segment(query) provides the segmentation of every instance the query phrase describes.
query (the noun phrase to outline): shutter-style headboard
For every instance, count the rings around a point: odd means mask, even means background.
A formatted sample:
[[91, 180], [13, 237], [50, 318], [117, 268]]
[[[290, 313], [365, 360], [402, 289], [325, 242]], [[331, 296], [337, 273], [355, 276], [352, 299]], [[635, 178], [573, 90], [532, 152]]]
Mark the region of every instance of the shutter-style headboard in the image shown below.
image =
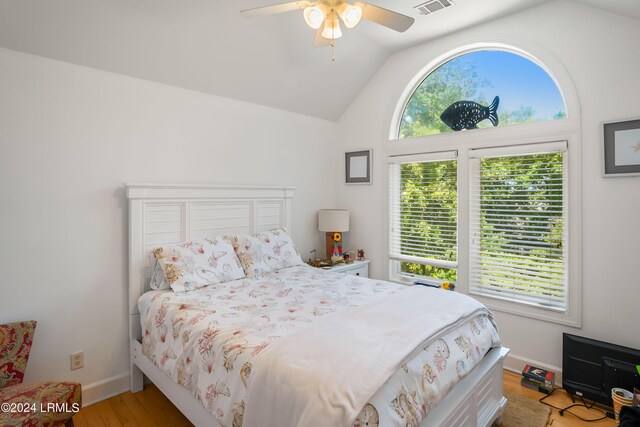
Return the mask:
[[291, 233], [291, 203], [295, 189], [290, 187], [240, 186], [195, 185], [172, 184], [168, 185], [139, 184], [126, 184], [129, 203], [129, 299], [130, 331], [132, 339], [139, 339], [141, 335], [138, 306], [138, 299], [148, 288], [151, 272], [151, 250], [160, 245], [198, 239], [226, 233], [243, 234], [251, 234], [279, 227], [286, 227]]

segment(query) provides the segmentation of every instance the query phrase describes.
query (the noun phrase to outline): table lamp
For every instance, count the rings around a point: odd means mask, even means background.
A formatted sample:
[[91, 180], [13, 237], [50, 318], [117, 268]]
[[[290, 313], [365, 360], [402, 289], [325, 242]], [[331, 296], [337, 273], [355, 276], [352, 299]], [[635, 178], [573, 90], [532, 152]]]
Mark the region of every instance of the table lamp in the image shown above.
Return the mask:
[[326, 250], [327, 258], [333, 262], [338, 262], [343, 260], [342, 241], [342, 232], [349, 232], [349, 211], [345, 209], [321, 209], [318, 214], [318, 230], [326, 233]]

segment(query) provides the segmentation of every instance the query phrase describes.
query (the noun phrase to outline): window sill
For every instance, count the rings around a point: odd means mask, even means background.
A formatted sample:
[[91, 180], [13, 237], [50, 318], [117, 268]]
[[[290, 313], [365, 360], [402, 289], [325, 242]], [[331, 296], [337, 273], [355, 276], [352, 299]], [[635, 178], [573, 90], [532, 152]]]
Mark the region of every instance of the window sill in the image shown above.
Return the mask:
[[577, 328], [581, 328], [581, 317], [576, 313], [571, 313], [576, 311], [570, 308], [566, 312], [561, 312], [556, 310], [530, 306], [505, 300], [472, 294], [469, 295], [483, 304], [492, 311], [502, 312], [542, 321], [569, 326]]
[[[492, 311], [502, 312], [542, 321], [578, 328], [581, 328], [581, 319], [576, 310], [571, 310], [571, 308], [565, 312], [561, 312], [557, 310], [535, 307], [513, 302], [498, 298], [487, 297], [469, 293], [463, 290], [459, 290], [463, 293], [466, 294], [480, 302]], [[411, 277], [398, 274], [390, 274], [388, 280], [394, 283], [407, 286], [412, 286], [414, 281], [421, 280], [439, 284], [440, 282], [426, 279], [421, 276]], [[573, 316], [570, 315], [573, 311]]]
[[413, 285], [417, 281], [423, 282], [435, 285], [442, 285], [443, 281], [440, 280], [418, 275], [412, 276], [401, 274], [391, 274], [388, 280], [395, 283], [399, 284], [408, 285]]
[[399, 275], [390, 275], [388, 279], [387, 280], [393, 283], [399, 284], [402, 285], [409, 286], [413, 285], [413, 282], [419, 279], [413, 279], [405, 276]]

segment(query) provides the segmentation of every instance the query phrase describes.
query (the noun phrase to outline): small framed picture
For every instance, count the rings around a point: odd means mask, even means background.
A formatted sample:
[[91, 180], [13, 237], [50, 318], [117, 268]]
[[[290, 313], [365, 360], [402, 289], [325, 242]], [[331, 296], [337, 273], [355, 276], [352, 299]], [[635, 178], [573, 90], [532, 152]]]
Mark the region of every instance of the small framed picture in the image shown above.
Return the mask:
[[604, 124], [604, 177], [627, 176], [640, 176], [640, 119]]
[[372, 166], [372, 150], [360, 150], [362, 151], [345, 152], [345, 159], [346, 177], [345, 182], [348, 184], [371, 184]]

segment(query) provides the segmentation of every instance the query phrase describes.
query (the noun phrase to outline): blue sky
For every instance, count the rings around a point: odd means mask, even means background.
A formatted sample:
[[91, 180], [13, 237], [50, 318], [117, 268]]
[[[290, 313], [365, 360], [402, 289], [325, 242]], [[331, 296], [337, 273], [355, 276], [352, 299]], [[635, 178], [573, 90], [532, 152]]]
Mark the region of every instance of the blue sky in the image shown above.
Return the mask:
[[516, 110], [523, 106], [532, 106], [535, 112], [534, 120], [547, 120], [560, 111], [566, 112], [563, 99], [553, 80], [543, 69], [531, 61], [513, 53], [501, 51], [480, 51], [467, 54], [459, 58], [474, 64], [479, 79], [487, 79], [491, 84], [480, 91], [488, 106], [495, 95], [500, 96], [500, 106], [498, 112]]

